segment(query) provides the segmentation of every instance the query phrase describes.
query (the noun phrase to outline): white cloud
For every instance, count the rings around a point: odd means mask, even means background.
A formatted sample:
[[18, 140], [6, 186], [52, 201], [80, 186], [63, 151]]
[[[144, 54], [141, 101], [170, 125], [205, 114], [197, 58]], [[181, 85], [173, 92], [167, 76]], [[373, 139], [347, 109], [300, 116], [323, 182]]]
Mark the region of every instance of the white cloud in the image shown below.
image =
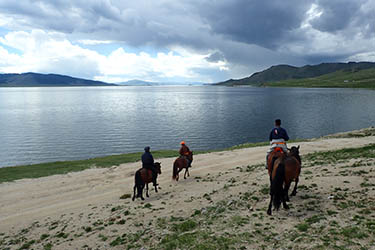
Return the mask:
[[94, 45], [105, 44], [109, 44], [113, 43], [112, 41], [108, 40], [95, 40], [85, 39], [81, 39], [83, 40], [78, 40], [78, 42], [84, 45]]
[[[217, 70], [226, 70], [226, 63], [222, 61], [213, 63], [206, 60], [207, 54], [199, 54], [180, 48], [175, 48], [167, 53], [157, 53], [154, 57], [146, 52], [134, 53], [126, 52], [123, 48], [119, 48], [113, 51], [108, 55], [102, 55], [95, 51], [74, 44], [66, 38], [64, 34], [56, 32], [47, 32], [40, 30], [33, 30], [30, 32], [11, 32], [0, 38], [0, 43], [12, 48], [16, 49], [22, 53], [14, 54], [10, 53], [4, 48], [0, 47], [0, 55], [3, 59], [0, 65], [0, 72], [7, 73], [35, 72], [46, 73], [54, 73], [70, 75], [74, 76], [111, 82], [123, 81], [133, 79], [140, 79], [158, 81], [162, 80], [166, 81], [173, 78], [185, 79], [187, 81], [198, 81], [204, 78], [207, 82], [213, 80], [197, 73], [196, 69]], [[92, 40], [81, 42], [88, 44], [94, 44], [109, 43], [109, 41], [101, 41]]]

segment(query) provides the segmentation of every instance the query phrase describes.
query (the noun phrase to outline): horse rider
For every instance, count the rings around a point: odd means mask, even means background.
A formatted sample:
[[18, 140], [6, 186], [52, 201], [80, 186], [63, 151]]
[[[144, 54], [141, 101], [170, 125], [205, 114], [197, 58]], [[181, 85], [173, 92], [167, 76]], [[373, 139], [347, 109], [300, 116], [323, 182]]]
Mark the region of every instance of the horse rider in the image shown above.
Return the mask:
[[152, 171], [152, 178], [153, 186], [157, 186], [158, 185], [156, 182], [157, 173], [154, 164], [154, 160], [152, 155], [150, 151], [150, 147], [148, 146], [144, 148], [144, 151], [146, 152], [143, 153], [141, 158], [142, 162], [142, 167], [144, 168]]
[[289, 139], [289, 137], [286, 130], [285, 129], [281, 127], [281, 121], [280, 119], [276, 119], [275, 122], [275, 126], [271, 131], [269, 137], [270, 144], [271, 146], [269, 150], [267, 151], [266, 162], [266, 169], [268, 168], [267, 164], [269, 155], [274, 149], [278, 147], [282, 149], [285, 155], [288, 151], [286, 143]]
[[190, 151], [189, 147], [187, 146], [186, 145], [184, 141], [181, 141], [180, 143], [181, 147], [179, 151], [180, 157], [184, 157], [183, 158], [187, 159], [188, 163], [188, 167], [191, 167], [191, 162], [189, 158], [188, 157], [191, 152]]

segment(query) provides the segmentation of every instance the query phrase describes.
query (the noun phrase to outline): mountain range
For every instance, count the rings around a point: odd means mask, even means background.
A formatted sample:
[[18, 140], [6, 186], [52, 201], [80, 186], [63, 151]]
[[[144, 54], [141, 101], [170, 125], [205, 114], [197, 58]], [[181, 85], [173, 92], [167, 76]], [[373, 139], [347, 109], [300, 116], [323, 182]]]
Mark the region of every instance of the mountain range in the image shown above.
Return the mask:
[[354, 73], [359, 71], [368, 69], [375, 68], [375, 62], [350, 62], [348, 63], [323, 63], [316, 65], [308, 65], [301, 67], [296, 67], [288, 65], [279, 65], [273, 66], [263, 71], [252, 74], [251, 76], [240, 79], [232, 79], [222, 82], [217, 83], [214, 85], [234, 86], [238, 85], [242, 85], [263, 86], [272, 85], [272, 83], [289, 80], [293, 80], [313, 78], [336, 72], [350, 72]]
[[30, 73], [14, 74], [0, 74], [0, 87], [35, 87], [68, 86], [115, 86], [115, 84], [111, 84], [99, 81], [89, 80], [62, 75], [54, 74], [44, 74], [34, 73], [28, 72]]
[[208, 85], [234, 86], [241, 85], [259, 86], [308, 87], [348, 87], [375, 88], [375, 62], [350, 62], [348, 63], [323, 63], [316, 65], [307, 65], [302, 67], [298, 67], [287, 65], [279, 65], [273, 66], [263, 71], [254, 73], [251, 76], [240, 79], [231, 79], [226, 81], [213, 84], [206, 84], [199, 82], [184, 83], [172, 82], [154, 82], [138, 80], [133, 80], [112, 84], [106, 82], [83, 79], [64, 75], [52, 74], [27, 73], [17, 74], [0, 74], [0, 87], [29, 87], [74, 86], [156, 86], [179, 85], [191, 85], [195, 86]]

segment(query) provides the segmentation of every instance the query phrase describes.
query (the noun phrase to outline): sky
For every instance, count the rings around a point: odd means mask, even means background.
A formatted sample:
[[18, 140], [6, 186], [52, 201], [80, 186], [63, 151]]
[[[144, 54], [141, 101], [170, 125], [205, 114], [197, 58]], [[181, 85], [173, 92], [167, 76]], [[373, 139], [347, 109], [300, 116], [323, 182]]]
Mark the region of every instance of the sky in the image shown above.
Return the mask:
[[245, 77], [274, 65], [285, 64], [296, 66], [311, 65], [326, 62], [375, 61], [375, 0], [193, 0], [136, 0], [24, 0], [20, 1], [8, 0], [0, 0], [0, 73], [22, 73], [26, 72], [53, 73], [114, 83], [135, 79], [159, 82], [201, 82], [210, 83]]

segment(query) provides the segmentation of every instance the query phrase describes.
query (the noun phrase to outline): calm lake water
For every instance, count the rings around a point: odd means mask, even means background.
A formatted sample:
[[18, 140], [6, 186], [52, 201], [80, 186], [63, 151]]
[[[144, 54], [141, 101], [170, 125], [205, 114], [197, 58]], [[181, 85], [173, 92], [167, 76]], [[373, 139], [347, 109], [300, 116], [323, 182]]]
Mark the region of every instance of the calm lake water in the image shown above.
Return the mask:
[[290, 88], [232, 88], [224, 87], [156, 86], [154, 87], [103, 87], [41, 88], [0, 88], [0, 167], [54, 161], [80, 159], [131, 152], [141, 152], [146, 145], [151, 146], [151, 150], [164, 149], [178, 149], [180, 140], [184, 140], [192, 150], [219, 149], [247, 142], [267, 141], [269, 132], [273, 126], [273, 121], [277, 118], [282, 119], [282, 126], [286, 128], [291, 138], [309, 138], [366, 127], [375, 126], [375, 91], [350, 89], [312, 89]]

